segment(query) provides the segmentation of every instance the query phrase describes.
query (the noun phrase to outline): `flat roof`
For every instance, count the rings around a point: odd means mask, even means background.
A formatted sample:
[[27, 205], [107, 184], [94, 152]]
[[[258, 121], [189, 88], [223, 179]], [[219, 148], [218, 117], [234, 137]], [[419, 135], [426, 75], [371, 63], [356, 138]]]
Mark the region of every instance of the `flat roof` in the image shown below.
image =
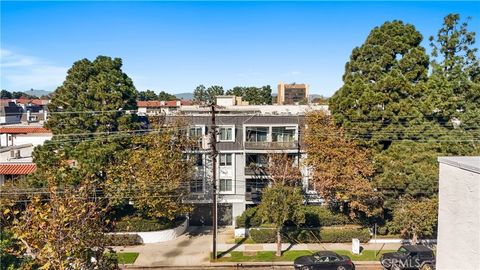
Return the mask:
[[480, 156], [453, 156], [451, 157], [438, 157], [438, 162], [466, 170], [478, 173], [480, 174]]

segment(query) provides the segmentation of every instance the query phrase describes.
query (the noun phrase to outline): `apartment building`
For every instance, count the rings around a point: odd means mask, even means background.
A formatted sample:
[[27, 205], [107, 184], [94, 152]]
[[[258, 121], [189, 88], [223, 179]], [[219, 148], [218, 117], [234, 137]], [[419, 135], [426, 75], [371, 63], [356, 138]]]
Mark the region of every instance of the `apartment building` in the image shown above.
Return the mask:
[[[217, 136], [217, 169], [218, 209], [219, 225], [234, 225], [235, 217], [240, 215], [249, 206], [259, 204], [261, 197], [262, 191], [269, 183], [265, 170], [268, 160], [268, 153], [287, 153], [294, 161], [294, 166], [300, 166], [305, 156], [302, 139], [305, 113], [310, 110], [328, 110], [328, 106], [309, 106], [305, 105], [289, 106], [271, 105], [253, 106], [245, 105], [241, 106], [232, 105], [219, 108], [216, 116]], [[197, 150], [189, 154], [189, 158], [194, 158], [197, 168], [195, 176], [190, 185], [191, 194], [188, 201], [194, 204], [194, 210], [190, 218], [191, 225], [211, 225], [212, 197], [212, 162], [208, 141], [211, 124], [211, 114], [209, 108], [194, 106], [182, 106], [179, 110], [180, 114], [190, 122], [189, 135], [203, 141]], [[306, 168], [301, 168], [304, 188], [308, 191], [308, 177]], [[179, 114], [168, 116], [176, 118]]]
[[297, 104], [303, 101], [308, 100], [309, 94], [309, 84], [298, 84], [294, 83], [290, 84], [285, 84], [281, 81], [278, 85], [277, 104], [282, 105], [293, 104]]

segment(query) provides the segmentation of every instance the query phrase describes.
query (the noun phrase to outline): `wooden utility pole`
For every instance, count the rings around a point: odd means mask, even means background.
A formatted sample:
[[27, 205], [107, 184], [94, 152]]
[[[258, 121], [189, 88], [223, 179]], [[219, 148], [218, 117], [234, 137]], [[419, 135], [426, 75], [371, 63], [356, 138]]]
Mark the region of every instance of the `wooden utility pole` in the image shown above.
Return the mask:
[[213, 260], [217, 259], [217, 228], [217, 198], [216, 163], [217, 152], [216, 145], [216, 134], [217, 136], [216, 127], [215, 113], [216, 114], [214, 103], [211, 106], [211, 112], [212, 116], [211, 123], [211, 143], [210, 148], [211, 146], [212, 170], [212, 202], [213, 206], [212, 209], [213, 243]]

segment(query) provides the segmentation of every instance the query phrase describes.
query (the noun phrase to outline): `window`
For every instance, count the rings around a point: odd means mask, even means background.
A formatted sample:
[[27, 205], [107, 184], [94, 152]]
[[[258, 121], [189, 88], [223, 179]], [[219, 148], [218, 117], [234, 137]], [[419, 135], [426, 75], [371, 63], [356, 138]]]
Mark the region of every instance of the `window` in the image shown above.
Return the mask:
[[231, 166], [232, 164], [232, 154], [220, 154], [220, 166]]
[[267, 140], [267, 136], [269, 132], [269, 128], [267, 127], [247, 127], [246, 130], [246, 141], [251, 142], [266, 142]]
[[254, 166], [263, 167], [268, 166], [268, 158], [267, 154], [253, 154], [247, 153], [246, 156], [246, 166]]
[[197, 139], [202, 138], [203, 134], [203, 128], [201, 127], [191, 127], [189, 130], [189, 136], [192, 138]]
[[219, 141], [234, 141], [234, 128], [232, 127], [220, 127], [219, 130]]
[[229, 192], [233, 191], [233, 180], [231, 179], [221, 179], [219, 180], [220, 186], [220, 192]]
[[194, 166], [199, 166], [199, 167], [203, 166], [203, 155], [201, 154], [193, 154], [192, 159], [193, 157], [193, 163], [196, 165]]
[[190, 184], [190, 191], [193, 193], [202, 193], [203, 191], [203, 179], [193, 179]]
[[292, 142], [294, 141], [296, 128], [293, 126], [291, 127], [272, 127], [272, 141], [277, 142]]

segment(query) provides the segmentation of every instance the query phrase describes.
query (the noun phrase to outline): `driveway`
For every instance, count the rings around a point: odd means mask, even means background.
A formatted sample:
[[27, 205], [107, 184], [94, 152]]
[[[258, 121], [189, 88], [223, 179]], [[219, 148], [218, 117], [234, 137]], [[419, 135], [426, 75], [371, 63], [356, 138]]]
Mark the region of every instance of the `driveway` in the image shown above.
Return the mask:
[[211, 229], [203, 227], [189, 227], [186, 233], [174, 240], [161, 243], [147, 244], [139, 246], [127, 247], [115, 247], [116, 252], [138, 252], [139, 256], [133, 265], [146, 266], [170, 266], [174, 265], [178, 266], [199, 265], [209, 264], [209, 255], [212, 243]]

